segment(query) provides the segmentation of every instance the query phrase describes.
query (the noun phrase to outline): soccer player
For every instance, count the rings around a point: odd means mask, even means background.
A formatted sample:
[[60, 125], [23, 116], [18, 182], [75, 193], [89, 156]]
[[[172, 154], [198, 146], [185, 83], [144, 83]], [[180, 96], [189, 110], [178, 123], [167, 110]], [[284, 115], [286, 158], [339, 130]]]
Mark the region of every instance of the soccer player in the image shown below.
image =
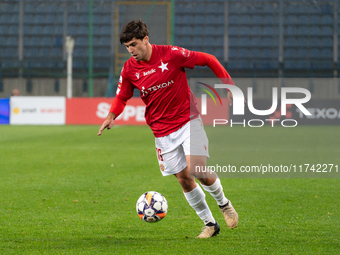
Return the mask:
[[[219, 179], [215, 173], [194, 173], [195, 166], [206, 166], [206, 160], [208, 156], [208, 141], [193, 94], [188, 85], [184, 68], [193, 68], [197, 65], [202, 66], [207, 66], [224, 82], [232, 83], [230, 76], [216, 58], [212, 55], [200, 52], [191, 51], [175, 46], [150, 44], [149, 41], [147, 25], [141, 20], [134, 20], [125, 25], [120, 35], [120, 41], [132, 56], [125, 63], [122, 69], [117, 91], [108, 115], [99, 130], [98, 135], [101, 135], [104, 129], [111, 129], [114, 124], [114, 120], [122, 113], [127, 102], [133, 95], [133, 89], [139, 89], [141, 98], [146, 105], [145, 116], [146, 121], [152, 130], [155, 137], [156, 150], [161, 171], [164, 176], [171, 175], [176, 176], [183, 190], [185, 198], [205, 224], [201, 234], [196, 238], [207, 238], [218, 235], [221, 227], [215, 220], [205, 200], [205, 194], [200, 186], [196, 183], [195, 178], [199, 180], [201, 186], [215, 198], [229, 228], [236, 228], [238, 221], [238, 215], [231, 203], [225, 196]], [[232, 96], [229, 91], [228, 96], [228, 102], [232, 103]]]

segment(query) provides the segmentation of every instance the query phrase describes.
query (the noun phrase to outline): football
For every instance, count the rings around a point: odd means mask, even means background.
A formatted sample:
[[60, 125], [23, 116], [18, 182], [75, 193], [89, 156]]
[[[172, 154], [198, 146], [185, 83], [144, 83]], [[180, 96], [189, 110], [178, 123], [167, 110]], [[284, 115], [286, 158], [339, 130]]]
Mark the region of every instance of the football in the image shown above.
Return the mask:
[[140, 196], [137, 202], [136, 207], [137, 212], [139, 217], [146, 222], [150, 223], [154, 223], [159, 221], [163, 219], [167, 213], [168, 207], [167, 201], [163, 195], [157, 192], [153, 191], [148, 191], [150, 192], [146, 192]]

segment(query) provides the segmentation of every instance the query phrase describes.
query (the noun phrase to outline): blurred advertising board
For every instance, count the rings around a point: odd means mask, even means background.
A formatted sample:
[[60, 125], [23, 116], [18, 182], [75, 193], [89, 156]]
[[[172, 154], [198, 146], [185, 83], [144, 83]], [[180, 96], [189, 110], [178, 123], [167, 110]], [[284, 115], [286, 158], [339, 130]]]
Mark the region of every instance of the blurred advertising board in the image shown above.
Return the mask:
[[[76, 124], [82, 124], [101, 125], [109, 112], [113, 98], [72, 98], [70, 99], [66, 99], [66, 123], [71, 125]], [[145, 106], [143, 102], [140, 98], [131, 98], [128, 102], [123, 112], [115, 121], [115, 125], [144, 125], [146, 124], [144, 116], [145, 110]]]
[[0, 124], [9, 124], [9, 119], [10, 109], [9, 102], [9, 98], [4, 98], [6, 99], [0, 99]]
[[340, 125], [340, 99], [326, 99], [322, 100], [312, 99], [311, 101], [306, 103], [306, 108], [311, 114], [310, 116], [306, 116], [296, 107], [293, 108], [293, 116], [297, 119], [299, 123], [309, 125]]
[[[308, 116], [302, 113], [302, 112], [296, 105], [292, 104], [288, 104], [286, 107], [286, 115], [281, 115], [281, 102], [282, 101], [278, 100], [277, 108], [272, 114], [260, 116], [252, 114], [246, 106], [244, 115], [232, 115], [232, 106], [231, 108], [230, 117], [233, 121], [238, 123], [239, 127], [242, 122], [245, 126], [249, 120], [254, 120], [255, 124], [255, 119], [263, 121], [266, 125], [274, 125], [275, 122], [281, 122], [285, 120], [291, 120], [295, 122], [295, 124], [293, 122], [290, 124], [312, 125], [340, 125], [340, 100], [336, 99], [311, 99], [310, 101], [303, 104], [310, 114]], [[271, 108], [272, 104], [272, 100], [267, 100], [255, 99], [253, 102], [254, 107], [259, 110], [265, 110]]]
[[229, 120], [229, 103], [227, 99], [228, 98], [221, 98], [221, 101], [215, 100], [211, 98], [207, 98], [205, 102], [205, 107], [203, 102], [203, 105], [202, 103], [202, 99], [197, 97], [196, 98], [196, 106], [200, 113], [201, 118], [205, 126], [206, 125], [210, 125], [208, 126], [214, 125], [214, 121], [218, 119], [224, 119]]
[[27, 124], [36, 125], [61, 125], [65, 124], [65, 111], [66, 113], [65, 104], [65, 97], [27, 97], [20, 96], [16, 97], [10, 97], [10, 124], [16, 124], [23, 125]]

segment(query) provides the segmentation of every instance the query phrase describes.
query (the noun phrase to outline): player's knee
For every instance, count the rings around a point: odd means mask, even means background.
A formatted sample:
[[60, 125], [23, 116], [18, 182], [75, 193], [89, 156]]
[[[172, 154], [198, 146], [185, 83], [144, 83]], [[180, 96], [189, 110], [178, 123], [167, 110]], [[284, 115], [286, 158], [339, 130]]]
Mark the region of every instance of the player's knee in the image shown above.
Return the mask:
[[191, 156], [187, 158], [187, 165], [188, 165], [190, 169], [190, 173], [194, 176], [197, 171], [197, 169], [200, 169], [205, 167], [206, 165], [206, 157], [204, 156]]
[[182, 188], [184, 192], [188, 192], [194, 189], [196, 186], [197, 185], [194, 179], [195, 178], [188, 177], [190, 178], [186, 177], [181, 177], [177, 179], [179, 180], [178, 181], [182, 187]]
[[196, 172], [195, 174], [195, 178], [199, 180], [203, 185], [208, 185], [212, 182], [216, 182], [215, 181], [217, 177], [216, 173], [212, 171], [208, 171], [206, 172]]
[[197, 178], [201, 184], [206, 186], [210, 186], [215, 183], [216, 179], [216, 177], [214, 176], [206, 176], [202, 178], [197, 177]]

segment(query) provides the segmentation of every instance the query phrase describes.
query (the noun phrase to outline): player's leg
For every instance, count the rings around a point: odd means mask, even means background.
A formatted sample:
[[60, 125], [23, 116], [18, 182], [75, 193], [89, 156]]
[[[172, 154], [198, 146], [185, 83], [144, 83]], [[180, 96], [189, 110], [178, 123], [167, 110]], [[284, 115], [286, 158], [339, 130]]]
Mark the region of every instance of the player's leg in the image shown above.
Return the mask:
[[205, 200], [205, 194], [202, 189], [195, 181], [194, 177], [190, 176], [190, 172], [188, 168], [189, 167], [186, 167], [180, 172], [174, 175], [177, 177], [178, 181], [183, 189], [184, 195], [191, 207], [196, 211], [197, 215], [201, 218], [205, 225], [209, 223], [215, 224], [214, 223], [216, 222], [212, 215], [212, 214]]
[[[219, 225], [215, 220], [206, 202], [205, 198], [205, 194], [200, 186], [195, 181], [194, 176], [190, 172], [190, 165], [189, 165], [179, 173], [175, 175], [177, 178], [183, 189], [184, 194], [187, 200], [191, 207], [195, 210], [197, 214], [203, 221], [205, 225], [201, 233], [197, 238], [207, 238], [215, 236], [219, 233], [220, 229]], [[188, 156], [186, 156], [187, 164], [189, 163]]]
[[[210, 193], [215, 199], [220, 208], [221, 211], [229, 228], [233, 228], [237, 227], [238, 221], [238, 215], [236, 211], [229, 200], [225, 196], [220, 180], [215, 173], [205, 168], [206, 164], [206, 156], [187, 156], [187, 163], [190, 169], [191, 175], [195, 175], [195, 176], [200, 182], [203, 189]], [[197, 171], [198, 169], [205, 170], [200, 172]]]
[[187, 166], [186, 158], [182, 146], [179, 146], [163, 154], [162, 151], [166, 151], [164, 147], [168, 146], [169, 141], [174, 139], [169, 138], [168, 142], [165, 137], [160, 139], [156, 139], [156, 149], [160, 167], [163, 176], [174, 175], [178, 180], [183, 190], [185, 198], [186, 198], [190, 206], [195, 210], [197, 214], [202, 220], [206, 224], [214, 226], [209, 231], [205, 231], [204, 236], [199, 236], [205, 238], [217, 235], [219, 231], [219, 227], [212, 215], [210, 210], [205, 200], [205, 195], [201, 187], [195, 182], [195, 178], [191, 175], [188, 167]]
[[199, 179], [204, 190], [208, 191], [215, 199], [220, 208], [221, 211], [229, 228], [233, 228], [237, 227], [238, 221], [238, 215], [231, 202], [225, 197], [221, 183], [219, 178], [216, 178], [216, 180], [213, 184], [209, 185], [204, 185], [207, 184], [206, 180], [202, 179]]
[[229, 228], [235, 228], [238, 223], [238, 215], [231, 203], [225, 196], [223, 190], [220, 180], [217, 176], [215, 172], [210, 171], [206, 166], [206, 160], [209, 156], [208, 149], [208, 140], [200, 118], [195, 120], [191, 121], [190, 139], [190, 144], [186, 141], [183, 146], [185, 150], [189, 150], [191, 155], [187, 155], [187, 163], [189, 167], [191, 174], [195, 176], [200, 182], [203, 188], [211, 194], [215, 199], [220, 208], [221, 211]]

